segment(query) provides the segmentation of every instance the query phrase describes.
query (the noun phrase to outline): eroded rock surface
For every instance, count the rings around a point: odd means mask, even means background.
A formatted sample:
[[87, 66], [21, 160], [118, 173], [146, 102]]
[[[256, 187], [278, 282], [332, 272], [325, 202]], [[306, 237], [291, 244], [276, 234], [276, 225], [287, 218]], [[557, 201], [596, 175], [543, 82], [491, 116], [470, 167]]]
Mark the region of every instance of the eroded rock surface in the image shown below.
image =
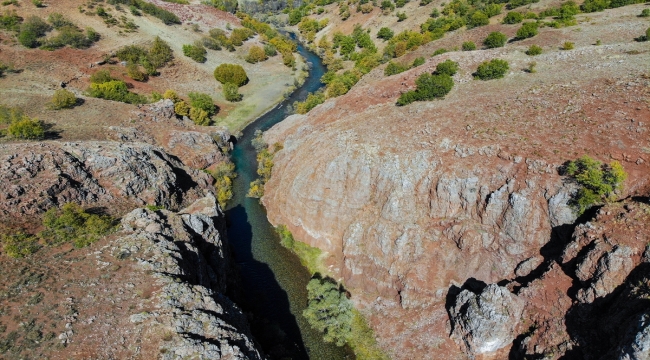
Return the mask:
[[74, 202], [87, 207], [106, 207], [115, 212], [146, 204], [162, 206], [171, 209], [177, 209], [197, 199], [210, 189], [213, 180], [209, 175], [188, 167], [158, 147], [142, 143], [94, 142], [64, 143], [56, 142], [0, 145], [0, 183], [6, 184], [8, 191], [0, 192], [0, 216], [8, 222], [14, 221], [21, 216], [39, 214], [53, 206], [60, 206], [68, 202]]

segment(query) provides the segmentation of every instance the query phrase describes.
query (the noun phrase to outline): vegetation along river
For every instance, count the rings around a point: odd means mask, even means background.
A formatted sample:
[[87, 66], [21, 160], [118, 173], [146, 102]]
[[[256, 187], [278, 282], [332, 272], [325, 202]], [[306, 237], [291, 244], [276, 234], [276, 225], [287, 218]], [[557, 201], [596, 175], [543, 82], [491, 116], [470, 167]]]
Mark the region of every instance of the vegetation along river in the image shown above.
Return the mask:
[[257, 178], [257, 168], [256, 153], [251, 144], [256, 129], [265, 131], [288, 116], [287, 106], [305, 99], [308, 93], [315, 91], [321, 87], [320, 78], [326, 70], [319, 57], [298, 45], [298, 51], [312, 67], [305, 83], [280, 104], [245, 128], [232, 153], [232, 157], [238, 176], [234, 181], [233, 188], [234, 196], [227, 211], [229, 237], [242, 280], [238, 287], [242, 289], [243, 305], [246, 311], [253, 312], [250, 320], [253, 332], [267, 355], [274, 359], [355, 359], [349, 348], [342, 348], [324, 342], [320, 333], [312, 329], [301, 314], [306, 306], [307, 294], [306, 285], [310, 278], [310, 274], [301, 264], [296, 256], [280, 245], [279, 238], [272, 225], [268, 222], [266, 212], [258, 199], [245, 197], [250, 183]]

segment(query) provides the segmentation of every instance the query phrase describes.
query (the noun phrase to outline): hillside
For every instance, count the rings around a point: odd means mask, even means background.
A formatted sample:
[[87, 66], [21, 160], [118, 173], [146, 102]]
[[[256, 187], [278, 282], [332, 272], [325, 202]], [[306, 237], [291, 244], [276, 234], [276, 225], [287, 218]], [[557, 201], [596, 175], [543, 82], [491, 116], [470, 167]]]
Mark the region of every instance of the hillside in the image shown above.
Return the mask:
[[[522, 358], [526, 356], [549, 358], [620, 358], [647, 353], [646, 328], [610, 328], [606, 321], [622, 324], [641, 314], [628, 293], [639, 277], [647, 277], [645, 250], [650, 234], [644, 219], [650, 190], [648, 143], [650, 47], [642, 38], [650, 23], [639, 14], [648, 6], [640, 4], [575, 15], [572, 21], [559, 26], [540, 26], [535, 36], [521, 40], [514, 37], [521, 25], [500, 24], [507, 11], [490, 19], [488, 25], [449, 31], [442, 37], [414, 47], [393, 61], [407, 67], [419, 56], [425, 63], [386, 77], [383, 64], [366, 73], [345, 95], [331, 97], [305, 114], [290, 117], [264, 134], [267, 144], [283, 143], [283, 148], [273, 156], [273, 174], [265, 187], [263, 200], [273, 224], [285, 224], [297, 239], [327, 252], [330, 275], [344, 283], [357, 307], [367, 316], [382, 348], [396, 359], [419, 359], [431, 353], [436, 358]], [[423, 6], [412, 0], [401, 8], [408, 18], [401, 22], [376, 7], [368, 13], [350, 11], [348, 20], [339, 19], [339, 4], [326, 5], [322, 14], [309, 17], [329, 22], [313, 35], [315, 45], [339, 31], [348, 37], [358, 22], [382, 53], [386, 45], [375, 37], [380, 27], [389, 26], [396, 34], [405, 29], [417, 31], [435, 7], [441, 11], [444, 5], [435, 1]], [[563, 173], [564, 165], [585, 155], [607, 164], [618, 160], [629, 177], [595, 219], [593, 215], [602, 202], [579, 218], [575, 205], [579, 184]], [[414, 88], [420, 74], [430, 74], [446, 59], [458, 63], [458, 72], [453, 75], [453, 88], [443, 98], [397, 106], [398, 97]], [[510, 66], [502, 78], [484, 81], [473, 77], [480, 63], [502, 58]], [[504, 46], [485, 50], [481, 42], [493, 31], [504, 32], [509, 40]], [[333, 49], [345, 69], [361, 70], [357, 56], [365, 51], [358, 47], [348, 57]], [[560, 2], [542, 1], [514, 10], [536, 12], [560, 6]], [[525, 54], [532, 44], [542, 47], [542, 55], [532, 56]], [[478, 49], [462, 52], [462, 42], [473, 41]], [[585, 229], [595, 229], [610, 235], [584, 236]], [[613, 223], [601, 218], [621, 213]], [[616, 314], [613, 304], [631, 311]]]

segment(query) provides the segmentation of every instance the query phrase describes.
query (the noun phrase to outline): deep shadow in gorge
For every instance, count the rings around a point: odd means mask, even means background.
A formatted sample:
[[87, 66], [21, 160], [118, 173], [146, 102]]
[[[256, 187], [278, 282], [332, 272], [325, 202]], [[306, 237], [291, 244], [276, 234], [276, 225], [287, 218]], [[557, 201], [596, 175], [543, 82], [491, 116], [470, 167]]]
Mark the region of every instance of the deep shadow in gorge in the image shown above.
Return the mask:
[[321, 334], [311, 328], [302, 315], [307, 299], [306, 285], [310, 278], [310, 274], [301, 264], [296, 256], [280, 245], [279, 238], [272, 225], [268, 222], [266, 211], [257, 199], [245, 197], [250, 183], [257, 178], [257, 166], [256, 153], [251, 144], [256, 129], [265, 131], [288, 116], [287, 108], [296, 101], [303, 101], [309, 93], [321, 88], [320, 78], [326, 70], [317, 56], [299, 45], [298, 50], [311, 66], [310, 73], [304, 84], [280, 104], [245, 128], [240, 138], [231, 142], [235, 144], [232, 154], [232, 159], [236, 166], [237, 177], [233, 182], [233, 191], [234, 195], [226, 212], [228, 224], [228, 236], [239, 271], [240, 282], [237, 286], [235, 300], [248, 315], [253, 334], [262, 347], [264, 353], [272, 359], [354, 359], [353, 353], [347, 348], [341, 348], [324, 342]]

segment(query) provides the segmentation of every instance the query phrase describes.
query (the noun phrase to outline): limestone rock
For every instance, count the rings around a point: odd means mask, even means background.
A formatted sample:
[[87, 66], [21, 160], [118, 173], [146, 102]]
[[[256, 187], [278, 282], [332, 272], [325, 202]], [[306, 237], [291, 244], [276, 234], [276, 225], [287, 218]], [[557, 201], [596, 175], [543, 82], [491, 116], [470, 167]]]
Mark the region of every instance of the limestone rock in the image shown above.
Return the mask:
[[453, 328], [452, 337], [459, 345], [465, 346], [470, 354], [485, 354], [494, 352], [510, 344], [515, 338], [515, 331], [520, 319], [524, 304], [506, 288], [490, 283], [480, 294], [476, 294], [469, 290], [463, 290], [456, 299], [455, 303], [449, 312]]

